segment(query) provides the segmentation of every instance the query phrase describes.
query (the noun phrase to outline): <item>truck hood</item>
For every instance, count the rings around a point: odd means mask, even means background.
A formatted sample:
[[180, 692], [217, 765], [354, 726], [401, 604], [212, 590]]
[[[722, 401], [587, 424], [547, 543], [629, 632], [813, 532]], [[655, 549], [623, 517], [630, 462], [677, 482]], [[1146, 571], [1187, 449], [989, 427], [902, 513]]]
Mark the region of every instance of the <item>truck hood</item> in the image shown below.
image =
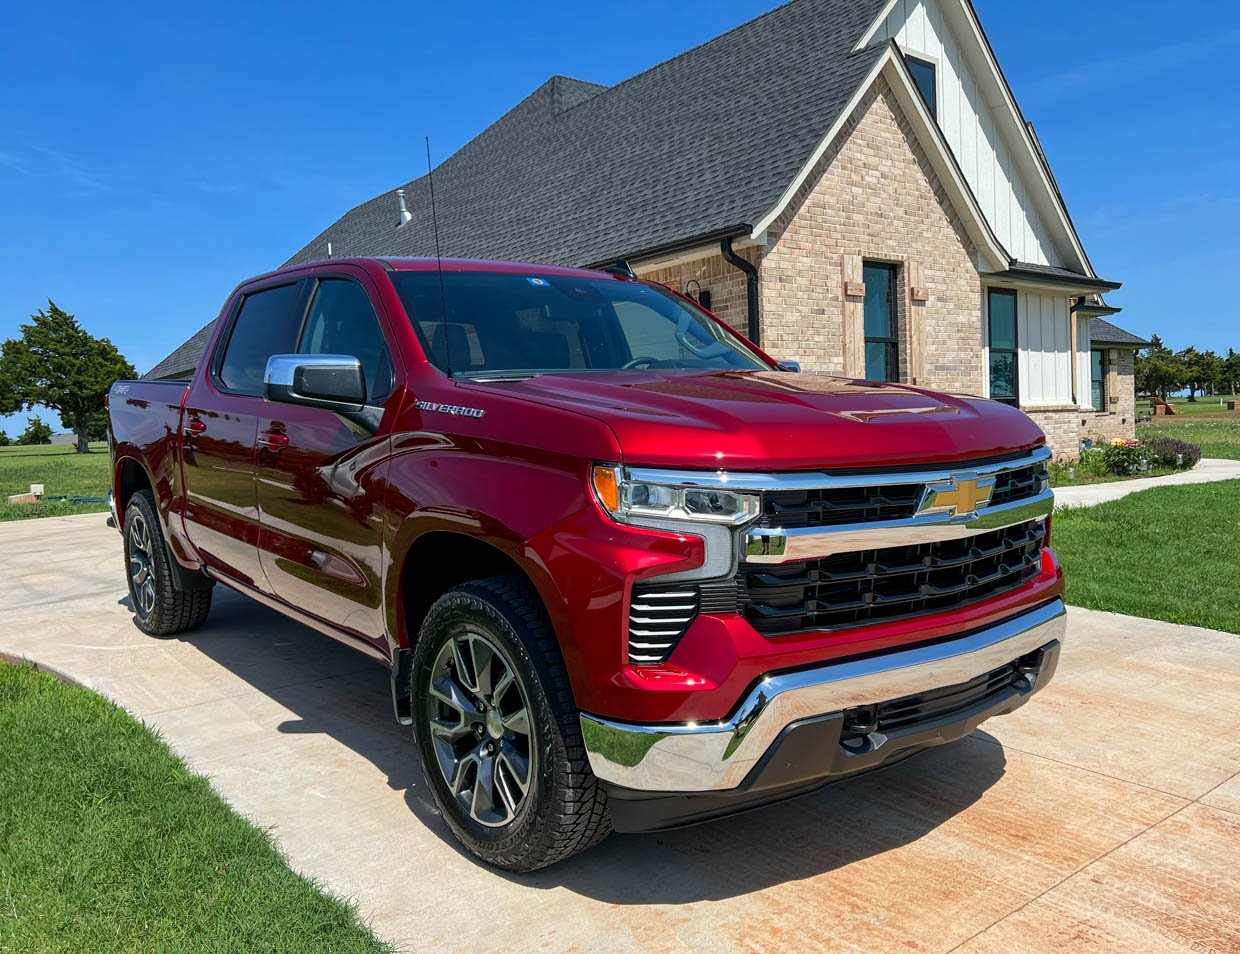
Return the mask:
[[521, 381], [463, 384], [468, 390], [500, 390], [507, 395], [584, 414], [607, 424], [616, 434], [626, 464], [646, 466], [748, 470], [849, 468], [954, 462], [992, 457], [1041, 445], [1046, 439], [1033, 421], [1017, 409], [978, 398], [943, 394], [907, 386], [780, 372], [664, 372], [643, 370], [586, 375], [541, 375]]

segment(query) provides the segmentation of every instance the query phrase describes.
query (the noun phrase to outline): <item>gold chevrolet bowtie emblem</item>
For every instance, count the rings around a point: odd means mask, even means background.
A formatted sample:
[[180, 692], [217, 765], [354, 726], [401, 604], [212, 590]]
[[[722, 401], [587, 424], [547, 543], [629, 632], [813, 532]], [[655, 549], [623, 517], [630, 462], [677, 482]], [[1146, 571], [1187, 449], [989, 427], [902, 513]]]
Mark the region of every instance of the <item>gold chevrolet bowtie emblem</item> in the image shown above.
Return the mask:
[[994, 477], [959, 476], [927, 485], [926, 491], [917, 515], [946, 514], [955, 519], [966, 519], [976, 516], [977, 511], [989, 504], [996, 482]]

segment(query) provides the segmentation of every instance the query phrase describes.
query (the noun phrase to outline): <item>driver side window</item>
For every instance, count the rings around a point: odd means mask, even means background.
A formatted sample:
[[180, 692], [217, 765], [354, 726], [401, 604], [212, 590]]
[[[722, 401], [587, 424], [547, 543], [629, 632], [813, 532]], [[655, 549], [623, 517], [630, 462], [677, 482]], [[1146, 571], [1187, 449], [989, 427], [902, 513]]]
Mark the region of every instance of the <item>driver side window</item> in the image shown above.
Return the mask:
[[665, 316], [639, 302], [633, 301], [615, 301], [613, 306], [619, 326], [632, 358], [647, 357], [660, 361], [674, 361], [687, 356], [687, 352], [677, 341], [674, 334], [675, 323]]

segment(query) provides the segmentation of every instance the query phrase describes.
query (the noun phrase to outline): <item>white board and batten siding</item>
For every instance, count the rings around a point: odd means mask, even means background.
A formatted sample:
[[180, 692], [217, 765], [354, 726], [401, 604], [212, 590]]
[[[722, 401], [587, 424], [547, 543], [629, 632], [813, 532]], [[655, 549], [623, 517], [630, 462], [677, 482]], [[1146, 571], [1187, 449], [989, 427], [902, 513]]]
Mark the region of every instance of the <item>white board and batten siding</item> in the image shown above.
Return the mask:
[[898, 0], [875, 36], [879, 41], [894, 38], [904, 52], [936, 64], [939, 125], [996, 236], [1014, 258], [1029, 263], [1060, 266], [1064, 264], [1018, 170], [1011, 147], [1004, 140], [975, 75], [936, 0]]

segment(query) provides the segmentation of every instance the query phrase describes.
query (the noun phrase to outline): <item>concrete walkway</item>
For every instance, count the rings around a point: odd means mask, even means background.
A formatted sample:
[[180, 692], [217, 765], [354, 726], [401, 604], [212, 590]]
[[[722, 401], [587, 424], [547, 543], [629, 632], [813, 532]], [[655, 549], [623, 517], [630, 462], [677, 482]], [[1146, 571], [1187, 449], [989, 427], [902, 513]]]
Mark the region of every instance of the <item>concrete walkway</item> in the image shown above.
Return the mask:
[[501, 945], [521, 951], [969, 951], [1240, 951], [1240, 644], [1234, 635], [1077, 610], [1056, 681], [1033, 703], [968, 738], [885, 771], [802, 799], [718, 823], [659, 835], [614, 837], [579, 859], [530, 876], [508, 876], [483, 867], [456, 849], [426, 790], [407, 731], [392, 721], [384, 670], [332, 641], [222, 589], [206, 628], [185, 638], [151, 639], [137, 631], [127, 607], [119, 538], [98, 515], [0, 524], [0, 653], [37, 659], [110, 696], [151, 724], [240, 811], [274, 832], [293, 866], [357, 901], [376, 932], [406, 950], [475, 952]]
[[1194, 484], [1240, 479], [1240, 460], [1203, 458], [1192, 470], [1158, 477], [1135, 479], [1073, 487], [1055, 489], [1056, 508], [1089, 506], [1120, 499], [1133, 493], [1158, 487]]

